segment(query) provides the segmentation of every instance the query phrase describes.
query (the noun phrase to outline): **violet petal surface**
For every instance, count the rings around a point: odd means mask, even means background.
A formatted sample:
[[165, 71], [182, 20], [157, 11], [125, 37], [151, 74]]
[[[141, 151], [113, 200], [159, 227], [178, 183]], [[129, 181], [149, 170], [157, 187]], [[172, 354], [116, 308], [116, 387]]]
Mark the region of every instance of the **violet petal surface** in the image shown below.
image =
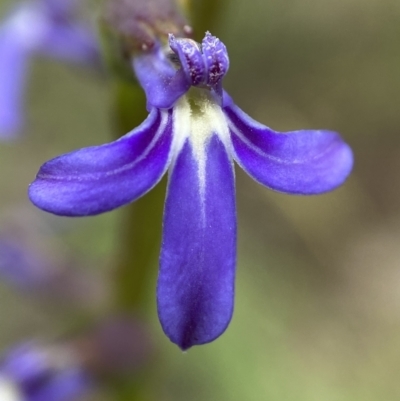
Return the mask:
[[188, 140], [184, 146], [171, 170], [164, 215], [163, 235], [157, 291], [158, 313], [163, 328], [167, 336], [183, 350], [212, 341], [222, 334], [231, 320], [234, 300], [234, 282], [236, 258], [236, 222], [234, 176], [232, 162], [223, 144], [217, 136], [213, 135], [206, 146], [206, 160], [203, 173]]
[[336, 132], [322, 130], [303, 130], [281, 133], [273, 130], [253, 120], [239, 108], [225, 98], [226, 103], [224, 109], [228, 119], [234, 151], [234, 157], [238, 164], [256, 181], [276, 191], [293, 194], [306, 195], [323, 193], [332, 190], [343, 183], [351, 171], [353, 164], [353, 155], [350, 148]]
[[178, 69], [173, 66], [171, 61], [167, 58], [161, 48], [157, 48], [149, 52], [136, 57], [133, 62], [135, 73], [146, 95], [148, 108], [156, 107], [162, 109], [167, 108], [171, 108], [176, 101], [190, 88], [190, 84], [187, 79], [182, 69]]
[[34, 182], [30, 185], [29, 196], [32, 202], [41, 209], [58, 215], [69, 216], [79, 216], [94, 215], [115, 209], [138, 198], [155, 186], [165, 172], [169, 162], [172, 137], [171, 126], [171, 112], [153, 109], [148, 118], [138, 128], [116, 141], [104, 145], [85, 148], [60, 156], [45, 163], [40, 169]]

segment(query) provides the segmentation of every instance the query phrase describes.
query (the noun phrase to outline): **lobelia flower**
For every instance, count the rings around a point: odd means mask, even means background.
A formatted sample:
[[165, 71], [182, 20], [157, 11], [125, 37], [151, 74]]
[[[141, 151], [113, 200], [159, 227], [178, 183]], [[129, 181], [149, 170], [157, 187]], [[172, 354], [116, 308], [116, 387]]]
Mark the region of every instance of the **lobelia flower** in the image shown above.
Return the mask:
[[0, 399], [3, 401], [71, 401], [76, 400], [87, 392], [91, 386], [88, 377], [84, 372], [73, 360], [70, 349], [64, 349], [60, 347], [47, 347], [34, 343], [26, 343], [10, 350], [0, 364]]
[[16, 5], [0, 28], [0, 138], [11, 138], [20, 132], [23, 127], [23, 95], [29, 60], [35, 54], [42, 54], [58, 59], [79, 63], [95, 63], [99, 60], [99, 56], [96, 41], [92, 31], [85, 25], [76, 19], [75, 12], [79, 3], [75, 0], [29, 0]]
[[44, 164], [29, 189], [30, 200], [41, 209], [61, 216], [89, 216], [109, 211], [133, 201], [148, 192], [169, 169], [169, 180], [164, 213], [163, 232], [157, 292], [158, 313], [165, 334], [183, 350], [212, 341], [224, 332], [230, 321], [233, 313], [236, 254], [236, 216], [233, 159], [256, 181], [276, 191], [302, 195], [322, 193], [333, 189], [343, 183], [352, 168], [353, 159], [351, 150], [335, 132], [320, 130], [307, 130], [279, 133], [253, 120], [235, 105], [229, 96], [222, 88], [222, 79], [230, 66], [227, 51], [222, 41], [207, 33], [201, 45], [189, 39], [179, 39], [170, 34], [169, 43], [173, 53], [159, 46], [133, 59], [135, 73], [147, 96], [149, 116], [140, 126], [118, 140], [105, 145], [86, 148], [60, 156]]

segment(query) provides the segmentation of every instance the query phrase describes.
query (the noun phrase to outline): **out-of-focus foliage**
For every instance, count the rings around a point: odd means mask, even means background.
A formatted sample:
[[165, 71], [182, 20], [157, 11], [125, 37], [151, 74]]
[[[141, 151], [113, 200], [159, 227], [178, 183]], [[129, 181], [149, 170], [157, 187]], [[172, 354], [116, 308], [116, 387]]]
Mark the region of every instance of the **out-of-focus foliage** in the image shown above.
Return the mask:
[[[276, 401], [398, 401], [400, 397], [398, 376], [400, 362], [400, 2], [392, 0], [288, 0], [284, 1], [248, 0], [231, 0], [221, 16], [218, 33], [229, 49], [231, 68], [224, 85], [239, 105], [256, 119], [278, 130], [302, 128], [327, 128], [339, 131], [354, 149], [356, 161], [354, 174], [344, 187], [330, 194], [316, 197], [292, 197], [267, 191], [238, 171], [239, 256], [235, 316], [227, 332], [213, 344], [193, 349], [183, 356], [163, 335], [157, 321], [154, 299], [157, 264], [154, 260], [154, 281], [148, 289], [149, 313], [152, 317], [155, 336], [161, 355], [154, 371], [147, 378], [151, 391], [163, 400]], [[34, 214], [38, 214], [26, 199], [26, 188], [41, 163], [56, 155], [83, 146], [103, 143], [112, 138], [109, 87], [100, 76], [92, 76], [87, 71], [37, 59], [34, 64], [27, 102], [29, 134], [18, 143], [1, 145], [0, 214], [9, 219], [17, 203]], [[119, 211], [97, 217], [73, 220], [45, 216], [56, 226], [67, 245], [91, 270], [107, 275], [112, 265]], [[45, 312], [0, 283], [0, 343], [5, 347], [28, 333], [51, 336], [61, 330], [59, 313]], [[0, 10], [7, 10], [3, 0]]]

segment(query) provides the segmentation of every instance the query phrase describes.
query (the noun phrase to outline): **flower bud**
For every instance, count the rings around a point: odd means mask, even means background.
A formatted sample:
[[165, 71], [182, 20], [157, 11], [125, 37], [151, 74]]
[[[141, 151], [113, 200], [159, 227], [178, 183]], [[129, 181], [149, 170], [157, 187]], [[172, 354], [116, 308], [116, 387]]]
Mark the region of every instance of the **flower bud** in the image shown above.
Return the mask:
[[191, 31], [177, 7], [174, 1], [170, 0], [115, 0], [107, 2], [104, 12], [103, 20], [107, 27], [115, 34], [123, 39], [126, 50], [130, 53], [139, 50], [147, 50], [153, 48], [156, 43], [159, 39], [167, 39], [167, 34], [172, 33], [181, 36], [187, 36]]

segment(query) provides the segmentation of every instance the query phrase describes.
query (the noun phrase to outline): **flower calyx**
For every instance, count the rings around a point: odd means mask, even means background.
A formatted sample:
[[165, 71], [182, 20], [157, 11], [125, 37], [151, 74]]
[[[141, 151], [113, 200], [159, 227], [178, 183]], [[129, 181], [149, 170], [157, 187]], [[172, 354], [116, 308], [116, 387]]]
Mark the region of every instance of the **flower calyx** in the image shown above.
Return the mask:
[[103, 21], [108, 28], [117, 36], [122, 40], [127, 52], [131, 54], [141, 51], [151, 50], [160, 41], [165, 41], [169, 33], [173, 33], [179, 35], [190, 35], [192, 31], [191, 27], [187, 23], [173, 0], [114, 0], [106, 3], [103, 15]]

